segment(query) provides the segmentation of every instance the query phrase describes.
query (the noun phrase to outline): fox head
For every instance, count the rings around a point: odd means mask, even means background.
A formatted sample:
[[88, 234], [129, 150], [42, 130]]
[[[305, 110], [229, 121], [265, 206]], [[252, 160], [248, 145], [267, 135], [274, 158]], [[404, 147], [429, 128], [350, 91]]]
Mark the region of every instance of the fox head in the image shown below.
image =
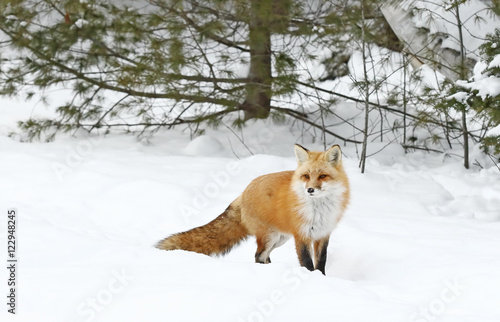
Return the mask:
[[294, 186], [295, 190], [299, 195], [307, 197], [315, 197], [330, 196], [332, 192], [342, 190], [347, 188], [347, 180], [342, 165], [342, 155], [340, 147], [336, 145], [324, 152], [318, 152], [310, 151], [296, 143], [295, 148], [295, 152], [298, 164], [298, 167], [294, 175]]

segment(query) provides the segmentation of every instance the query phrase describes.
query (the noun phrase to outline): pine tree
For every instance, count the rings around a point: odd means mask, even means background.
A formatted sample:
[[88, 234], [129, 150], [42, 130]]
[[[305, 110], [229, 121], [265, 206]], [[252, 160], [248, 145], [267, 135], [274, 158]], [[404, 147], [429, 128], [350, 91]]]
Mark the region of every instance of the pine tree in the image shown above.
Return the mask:
[[[452, 142], [458, 142], [462, 145], [463, 151], [464, 167], [469, 169], [469, 142], [482, 140], [482, 136], [469, 130], [469, 126], [476, 121], [474, 109], [460, 93], [463, 89], [457, 85], [456, 80], [466, 80], [471, 76], [475, 61], [470, 58], [479, 53], [465, 43], [465, 35], [471, 32], [465, 24], [475, 23], [478, 27], [487, 23], [484, 18], [487, 14], [484, 5], [473, 3], [467, 0], [436, 0], [426, 2], [412, 1], [410, 6], [417, 17], [425, 27], [421, 28], [422, 34], [418, 34], [420, 41], [416, 46], [408, 45], [414, 56], [446, 75], [446, 79], [438, 84], [438, 88], [430, 88], [422, 95], [421, 104], [429, 107], [423, 115], [422, 124], [430, 125], [432, 119], [442, 119], [442, 134], [435, 131], [431, 137], [431, 142], [435, 143], [442, 141], [448, 143], [449, 149], [453, 146]], [[434, 26], [440, 26], [443, 21], [447, 22], [443, 30], [438, 28], [431, 32]], [[474, 35], [475, 39], [479, 39], [479, 35]], [[478, 11], [471, 11], [474, 7]]]
[[74, 97], [57, 110], [59, 118], [51, 120], [32, 119], [22, 123], [22, 127], [34, 138], [46, 130], [64, 130], [83, 129], [90, 131], [98, 128], [153, 129], [184, 124], [206, 122], [217, 127], [224, 115], [233, 114], [234, 125], [240, 125], [251, 118], [264, 118], [284, 114], [304, 120], [308, 117], [300, 110], [302, 104], [291, 100], [292, 94], [299, 93], [307, 100], [314, 101], [315, 79], [305, 76], [300, 64], [307, 60], [314, 60], [317, 47], [310, 44], [333, 35], [331, 18], [340, 16], [334, 10], [337, 5], [329, 0], [310, 3], [294, 0], [216, 0], [160, 0], [127, 2], [123, 3], [100, 0], [68, 0], [59, 2], [48, 0], [8, 0], [0, 2], [0, 30], [8, 40], [4, 44], [13, 49], [2, 65], [0, 72], [0, 95], [15, 95], [22, 89], [28, 89], [27, 96], [31, 97], [38, 91], [63, 86], [72, 90]]
[[[496, 90], [491, 91], [491, 83], [500, 83], [500, 31], [498, 28], [495, 33], [487, 36], [488, 41], [481, 46], [481, 51], [484, 58], [483, 64], [483, 68], [470, 82], [459, 82], [457, 90], [466, 93], [465, 98], [461, 103], [468, 106], [477, 113], [477, 117], [482, 119], [485, 125], [483, 131], [481, 145], [485, 153], [496, 157], [499, 161], [500, 153], [500, 91]], [[491, 131], [489, 129], [496, 129]]]

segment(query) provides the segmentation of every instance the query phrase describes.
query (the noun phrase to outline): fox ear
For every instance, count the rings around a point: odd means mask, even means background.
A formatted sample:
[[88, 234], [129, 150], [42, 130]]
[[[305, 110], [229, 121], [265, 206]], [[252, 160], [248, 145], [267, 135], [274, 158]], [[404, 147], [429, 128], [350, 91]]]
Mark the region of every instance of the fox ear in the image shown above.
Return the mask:
[[325, 160], [331, 164], [333, 166], [338, 166], [341, 162], [342, 157], [342, 153], [339, 145], [335, 145], [333, 146], [325, 152]]
[[300, 164], [308, 160], [309, 158], [309, 150], [308, 150], [300, 145], [299, 144], [295, 144], [294, 149], [297, 160], [298, 163]]

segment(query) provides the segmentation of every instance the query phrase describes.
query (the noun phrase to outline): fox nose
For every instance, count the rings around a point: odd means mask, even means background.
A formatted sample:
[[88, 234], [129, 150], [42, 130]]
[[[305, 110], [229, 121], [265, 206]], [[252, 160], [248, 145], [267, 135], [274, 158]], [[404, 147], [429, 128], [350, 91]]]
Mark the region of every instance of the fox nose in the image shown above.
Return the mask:
[[309, 188], [308, 187], [307, 192], [311, 194], [314, 193], [314, 188]]

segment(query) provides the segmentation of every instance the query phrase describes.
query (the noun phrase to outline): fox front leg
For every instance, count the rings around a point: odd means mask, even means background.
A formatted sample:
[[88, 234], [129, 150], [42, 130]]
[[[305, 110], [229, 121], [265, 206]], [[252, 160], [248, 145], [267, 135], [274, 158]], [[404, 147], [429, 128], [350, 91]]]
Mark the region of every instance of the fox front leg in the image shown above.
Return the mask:
[[315, 260], [316, 264], [315, 268], [319, 270], [325, 275], [325, 269], [327, 257], [327, 250], [329, 241], [329, 237], [326, 238], [314, 241], [314, 246]]
[[299, 260], [301, 266], [305, 267], [309, 270], [312, 271], [314, 270], [314, 266], [313, 261], [311, 254], [311, 242], [309, 241], [305, 241], [296, 237], [295, 240], [296, 249]]

